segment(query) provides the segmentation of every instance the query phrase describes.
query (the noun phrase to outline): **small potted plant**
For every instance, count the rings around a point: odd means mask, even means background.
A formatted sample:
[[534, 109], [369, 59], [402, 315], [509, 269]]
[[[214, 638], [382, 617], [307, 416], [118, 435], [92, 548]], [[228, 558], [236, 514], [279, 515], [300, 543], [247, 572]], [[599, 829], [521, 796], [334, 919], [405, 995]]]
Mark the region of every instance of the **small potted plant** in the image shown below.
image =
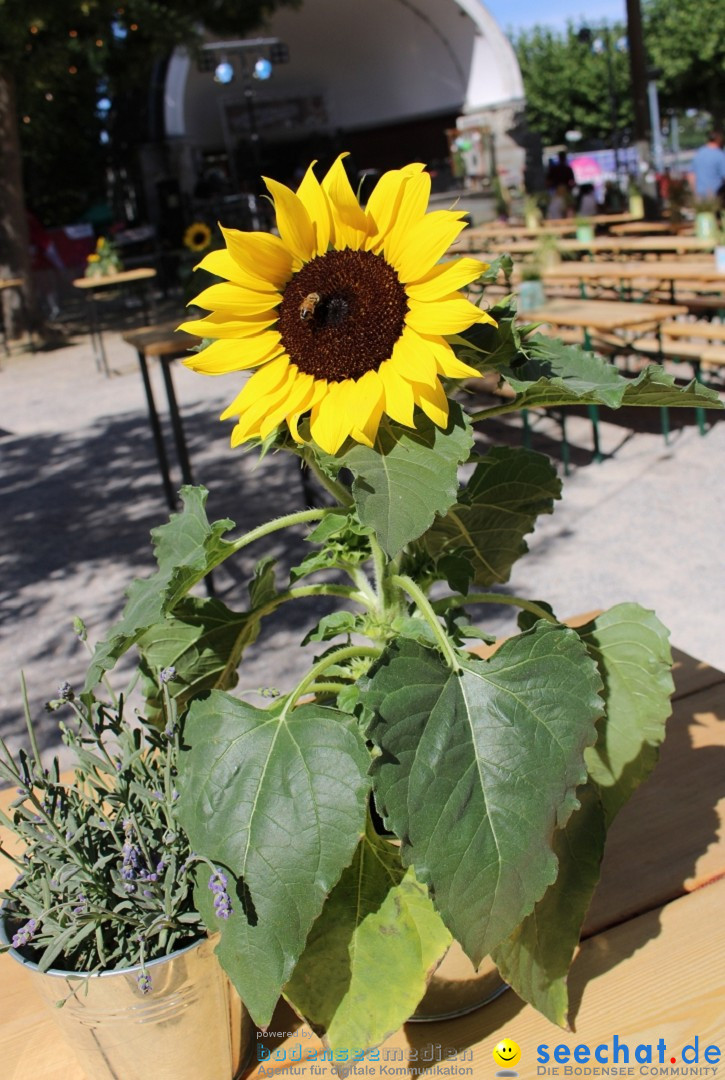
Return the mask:
[[[183, 510], [154, 533], [157, 572], [132, 586], [123, 616], [97, 647], [86, 679], [86, 693], [134, 646], [147, 673], [174, 669], [163, 686], [184, 724], [176, 812], [196, 852], [225, 874], [233, 908], [221, 928], [218, 954], [259, 1027], [267, 1026], [281, 994], [327, 1039], [335, 1061], [355, 1062], [419, 1009], [431, 971], [456, 941], [476, 969], [490, 955], [506, 982], [556, 1024], [567, 1023], [566, 973], [596, 883], [608, 825], [656, 760], [672, 689], [667, 631], [650, 611], [622, 603], [573, 630], [546, 603], [496, 591], [522, 553], [539, 514], [551, 512], [562, 487], [555, 468], [543, 455], [501, 444], [481, 456], [473, 426], [522, 408], [594, 405], [720, 406], [716, 393], [694, 381], [682, 390], [656, 365], [629, 379], [592, 354], [518, 326], [510, 296], [488, 311], [465, 296], [467, 285], [494, 281], [498, 268], [464, 256], [441, 262], [465, 226], [462, 212], [427, 210], [431, 180], [421, 163], [387, 172], [361, 206], [339, 158], [321, 181], [310, 166], [296, 191], [268, 179], [279, 233], [223, 231], [225, 247], [204, 257], [201, 268], [224, 280], [206, 288], [194, 302], [208, 314], [181, 327], [205, 342], [185, 363], [199, 373], [252, 372], [223, 416], [234, 420], [232, 444], [292, 454], [309, 468], [321, 486], [319, 502], [238, 534], [231, 520], [208, 521], [203, 488], [182, 488]], [[319, 650], [305, 675], [293, 686], [251, 702], [237, 690], [238, 670], [269, 614], [320, 596], [339, 608], [310, 620], [304, 639]], [[243, 606], [192, 592], [210, 570], [287, 529], [306, 529], [306, 554], [286, 579], [265, 554], [255, 566]], [[470, 653], [475, 638], [490, 640], [483, 615], [473, 623], [465, 608], [505, 602], [519, 609], [519, 632], [485, 659]], [[482, 409], [457, 392], [461, 381], [484, 374], [505, 385], [508, 394]], [[199, 885], [195, 900], [210, 929], [220, 927], [209, 890]]]
[[87, 263], [85, 271], [85, 277], [102, 277], [121, 272], [123, 268], [122, 262], [114, 244], [104, 236], [98, 238], [95, 251], [87, 256]]
[[[214, 940], [208, 936], [194, 900], [195, 883], [208, 886], [217, 925], [232, 909], [224, 874], [204, 858], [193, 854], [175, 816], [180, 733], [174, 704], [164, 689], [171, 672], [161, 672], [159, 728], [142, 721], [129, 724], [123, 698], [104, 701], [91, 695], [76, 696], [66, 683], [48, 708], [71, 715], [59, 723], [63, 742], [74, 754], [73, 776], [60, 776], [57, 758], [49, 768], [43, 765], [25, 694], [25, 712], [31, 749], [13, 757], [0, 739], [0, 779], [18, 788], [8, 816], [0, 811], [0, 821], [16, 840], [0, 853], [15, 864], [18, 874], [14, 884], [1, 892], [0, 943], [29, 973], [36, 992], [54, 1007], [53, 1014], [89, 1077], [142, 1080], [152, 1060], [163, 1062], [163, 1075], [192, 1080], [231, 1080], [251, 1047], [248, 1018], [214, 955]], [[197, 1048], [203, 1030], [203, 1053]]]
[[695, 222], [695, 236], [701, 239], [710, 240], [715, 240], [718, 232], [718, 213], [720, 208], [719, 201], [715, 198], [700, 197], [694, 200]]
[[541, 270], [536, 261], [522, 266], [520, 274], [521, 278], [521, 284], [518, 290], [518, 309], [522, 312], [532, 311], [542, 306], [546, 300], [542, 280]]

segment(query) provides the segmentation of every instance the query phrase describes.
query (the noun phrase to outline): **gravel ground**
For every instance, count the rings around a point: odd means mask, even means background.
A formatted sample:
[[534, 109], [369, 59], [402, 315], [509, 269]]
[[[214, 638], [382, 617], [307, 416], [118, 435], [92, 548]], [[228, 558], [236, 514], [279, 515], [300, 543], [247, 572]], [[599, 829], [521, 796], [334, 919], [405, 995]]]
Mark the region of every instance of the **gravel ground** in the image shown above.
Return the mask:
[[[95, 640], [119, 614], [129, 580], [153, 570], [148, 531], [167, 517], [135, 354], [117, 333], [107, 332], [106, 341], [112, 375], [107, 379], [96, 370], [88, 337], [80, 332], [64, 347], [34, 354], [15, 352], [0, 369], [0, 733], [16, 746], [23, 730], [18, 672], [24, 670], [44, 746], [56, 745], [55, 719], [41, 708], [63, 680], [80, 685], [87, 658], [71, 629], [72, 616], [81, 614]], [[541, 519], [530, 541], [530, 555], [516, 566], [506, 591], [548, 600], [561, 615], [598, 608], [629, 598], [655, 610], [671, 629], [674, 644], [718, 667], [725, 668], [725, 636], [722, 630], [725, 590], [720, 554], [725, 524], [721, 474], [725, 460], [725, 423], [721, 419], [701, 438], [690, 409], [677, 416], [669, 447], [657, 432], [658, 411], [630, 412], [602, 424], [603, 446], [611, 455], [599, 464], [591, 461], [589, 422], [574, 415], [569, 424], [573, 466], [555, 515]], [[228, 428], [216, 419], [238, 388], [238, 377], [203, 378], [176, 365], [174, 375], [196, 478], [210, 489], [209, 518], [231, 517], [242, 529], [305, 505], [295, 463], [273, 455], [258, 465], [252, 456], [228, 448]], [[310, 660], [297, 645], [304, 628], [327, 608], [290, 605], [270, 623], [244, 663], [242, 683], [246, 688], [293, 685]], [[298, 561], [304, 547], [301, 531], [293, 541], [274, 539], [217, 572], [217, 594], [231, 606], [243, 606], [253, 559], [273, 553], [283, 568]], [[486, 608], [486, 625], [497, 634], [512, 630], [515, 616], [511, 607]], [[542, 425], [536, 432], [536, 448], [557, 454], [556, 429]], [[490, 437], [518, 444], [519, 434], [514, 425], [492, 422]], [[152, 371], [158, 405], [165, 401], [158, 370]]]

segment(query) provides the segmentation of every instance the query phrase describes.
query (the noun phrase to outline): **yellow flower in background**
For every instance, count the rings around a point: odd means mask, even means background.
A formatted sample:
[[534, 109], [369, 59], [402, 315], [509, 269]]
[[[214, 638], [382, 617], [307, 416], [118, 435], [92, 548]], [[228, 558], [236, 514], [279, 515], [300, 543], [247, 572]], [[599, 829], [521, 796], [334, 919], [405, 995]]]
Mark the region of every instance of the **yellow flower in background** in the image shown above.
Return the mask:
[[427, 213], [431, 179], [419, 163], [383, 174], [363, 210], [352, 190], [340, 156], [320, 184], [310, 166], [296, 193], [274, 180], [264, 179], [274, 201], [279, 235], [222, 229], [227, 248], [209, 253], [198, 266], [227, 280], [206, 289], [191, 302], [211, 313], [204, 318], [183, 323], [180, 329], [214, 341], [184, 363], [206, 375], [257, 369], [221, 418], [237, 417], [232, 446], [254, 437], [265, 438], [285, 421], [295, 441], [302, 442], [297, 425], [309, 412], [311, 438], [327, 453], [336, 453], [347, 437], [372, 447], [383, 414], [412, 428], [416, 405], [438, 426], [446, 427], [449, 405], [439, 377], [463, 378], [479, 374], [456, 358], [444, 335], [458, 333], [478, 321], [494, 321], [458, 291], [481, 275], [487, 265], [469, 257], [438, 264], [465, 225], [462, 212], [442, 210]]
[[97, 241], [96, 249], [98, 252], [102, 252], [106, 246], [107, 242], [105, 238], [101, 236]]
[[100, 255], [96, 253], [92, 253], [87, 256], [87, 263], [95, 263], [100, 261]]
[[186, 230], [183, 237], [183, 243], [191, 252], [200, 252], [205, 250], [210, 244], [212, 237], [211, 229], [203, 222], [193, 222]]

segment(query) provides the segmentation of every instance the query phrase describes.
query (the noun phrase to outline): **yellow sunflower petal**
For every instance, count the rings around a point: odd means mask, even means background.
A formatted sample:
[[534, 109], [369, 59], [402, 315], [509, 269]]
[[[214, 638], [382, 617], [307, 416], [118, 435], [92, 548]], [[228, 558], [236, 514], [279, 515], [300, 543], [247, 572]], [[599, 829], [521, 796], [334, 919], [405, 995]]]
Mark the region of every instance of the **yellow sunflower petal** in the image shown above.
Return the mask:
[[430, 173], [424, 172], [416, 176], [409, 177], [404, 187], [400, 204], [393, 224], [385, 240], [384, 247], [386, 258], [393, 266], [397, 266], [406, 247], [408, 236], [412, 227], [424, 218], [429, 200], [431, 184]]
[[414, 385], [414, 390], [418, 404], [431, 421], [441, 428], [446, 428], [448, 421], [449, 402], [440, 382], [436, 381], [436, 386], [432, 387], [419, 383]]
[[190, 303], [205, 309], [230, 316], [243, 315], [251, 315], [267, 312], [271, 305], [275, 305], [281, 302], [282, 298], [281, 294], [257, 293], [251, 289], [229, 282], [212, 284], [193, 299]]
[[313, 376], [298, 372], [293, 383], [288, 388], [284, 402], [268, 412], [264, 417], [260, 425], [260, 437], [264, 439], [292, 412], [299, 408], [303, 403], [309, 399], [310, 393], [314, 380]]
[[316, 248], [316, 254], [321, 255], [327, 252], [332, 234], [332, 217], [328, 197], [318, 180], [313, 171], [313, 166], [317, 163], [313, 160], [297, 190], [296, 194], [307, 211], [315, 232]]
[[176, 329], [203, 338], [243, 338], [259, 334], [277, 321], [279, 314], [275, 311], [269, 311], [245, 317], [231, 317], [227, 314], [212, 313], [203, 319], [190, 320], [183, 323]]
[[425, 168], [422, 163], [415, 163], [398, 170], [391, 170], [383, 174], [377, 182], [367, 202], [365, 210], [368, 218], [368, 228], [372, 235], [368, 246], [381, 241], [390, 229], [395, 220], [405, 186], [410, 179]]
[[422, 334], [436, 335], [457, 333], [476, 322], [483, 321], [484, 312], [460, 294], [455, 294], [433, 303], [427, 303], [410, 298], [408, 302], [409, 310], [405, 317], [407, 325]]
[[296, 368], [290, 366], [281, 384], [276, 388], [262, 395], [244, 410], [232, 432], [230, 445], [235, 446], [252, 437], [260, 435], [261, 427], [265, 417], [271, 413], [287, 400], [290, 389], [294, 382], [296, 374]]
[[453, 378], [462, 378], [479, 377], [480, 373], [474, 368], [466, 364], [456, 356], [448, 342], [438, 337], [427, 337], [420, 336], [421, 343], [427, 346], [431, 351], [435, 359], [438, 372], [446, 377]]
[[309, 390], [307, 399], [300, 403], [295, 411], [287, 416], [287, 424], [294, 441], [301, 444], [303, 440], [298, 431], [298, 426], [300, 418], [307, 412], [313, 408], [323, 398], [327, 392], [327, 380], [315, 380]]
[[421, 280], [406, 285], [406, 292], [413, 299], [430, 302], [440, 299], [460, 289], [474, 281], [488, 268], [488, 264], [476, 259], [465, 257], [440, 264], [431, 269]]
[[328, 384], [328, 393], [312, 410], [310, 425], [312, 438], [326, 453], [335, 454], [350, 433], [355, 423], [355, 418], [347, 408], [347, 382]]
[[296, 194], [284, 185], [271, 179], [264, 177], [265, 183], [273, 198], [280, 237], [287, 249], [300, 261], [304, 263], [312, 259], [316, 253], [315, 231], [306, 208]]
[[267, 395], [275, 392], [289, 380], [290, 361], [287, 355], [277, 357], [271, 361], [250, 377], [233, 400], [221, 414], [220, 419], [225, 420], [235, 416], [239, 416]]
[[394, 364], [389, 360], [380, 365], [378, 373], [383, 384], [385, 392], [385, 412], [393, 419], [409, 427], [414, 427], [414, 409], [415, 401], [411, 383], [401, 375]]
[[[401, 253], [394, 265], [400, 280], [405, 283], [420, 280], [443, 256], [465, 226], [459, 215], [449, 211], [434, 211], [427, 214], [410, 229], [401, 248]], [[387, 258], [387, 243], [382, 250]]]
[[353, 411], [355, 422], [351, 432], [352, 436], [355, 440], [371, 447], [374, 443], [385, 402], [384, 388], [378, 372], [370, 371], [351, 384], [349, 392], [349, 408]]
[[250, 274], [261, 277], [280, 289], [291, 277], [294, 257], [281, 238], [269, 233], [259, 232], [244, 232], [232, 229], [227, 229], [220, 225], [229, 253], [236, 262]]
[[350, 248], [356, 250], [362, 247], [368, 235], [368, 220], [353, 191], [343, 164], [343, 158], [348, 155], [344, 154], [337, 158], [322, 181], [322, 186], [331, 201], [334, 226], [334, 245], [336, 249]]
[[273, 336], [263, 335], [258, 338], [239, 340], [226, 340], [214, 342], [200, 352], [192, 354], [183, 360], [183, 365], [194, 371], [211, 375], [224, 374], [261, 365], [277, 356], [283, 348], [279, 335]]
[[277, 285], [257, 275], [250, 273], [235, 260], [228, 249], [224, 248], [210, 252], [198, 263], [196, 268], [202, 269], [219, 277], [224, 278], [238, 285], [247, 287], [259, 292], [277, 292]]
[[406, 327], [401, 336], [395, 344], [389, 363], [393, 366], [398, 375], [410, 382], [421, 382], [433, 388], [437, 383], [437, 366], [433, 354], [416, 332]]

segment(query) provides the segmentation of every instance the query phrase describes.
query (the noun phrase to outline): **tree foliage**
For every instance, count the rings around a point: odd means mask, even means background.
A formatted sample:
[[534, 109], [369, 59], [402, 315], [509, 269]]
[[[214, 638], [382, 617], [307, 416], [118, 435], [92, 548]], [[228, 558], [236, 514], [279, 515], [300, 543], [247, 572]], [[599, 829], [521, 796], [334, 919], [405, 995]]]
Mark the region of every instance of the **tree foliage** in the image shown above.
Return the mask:
[[[588, 24], [592, 39], [588, 42], [579, 40], [580, 27], [570, 24], [563, 34], [540, 25], [520, 32], [512, 38], [524, 81], [529, 126], [551, 144], [563, 142], [567, 130], [578, 129], [586, 139], [611, 141], [612, 123], [609, 66], [610, 62], [618, 128], [626, 136], [633, 123], [631, 79], [627, 51], [616, 46], [627, 34], [625, 23]], [[661, 106], [684, 111], [692, 107], [707, 110], [722, 122], [725, 107], [725, 6], [718, 0], [643, 0], [642, 5], [646, 49], [650, 63], [660, 71], [657, 78]], [[598, 39], [604, 47], [597, 50], [591, 44]]]

